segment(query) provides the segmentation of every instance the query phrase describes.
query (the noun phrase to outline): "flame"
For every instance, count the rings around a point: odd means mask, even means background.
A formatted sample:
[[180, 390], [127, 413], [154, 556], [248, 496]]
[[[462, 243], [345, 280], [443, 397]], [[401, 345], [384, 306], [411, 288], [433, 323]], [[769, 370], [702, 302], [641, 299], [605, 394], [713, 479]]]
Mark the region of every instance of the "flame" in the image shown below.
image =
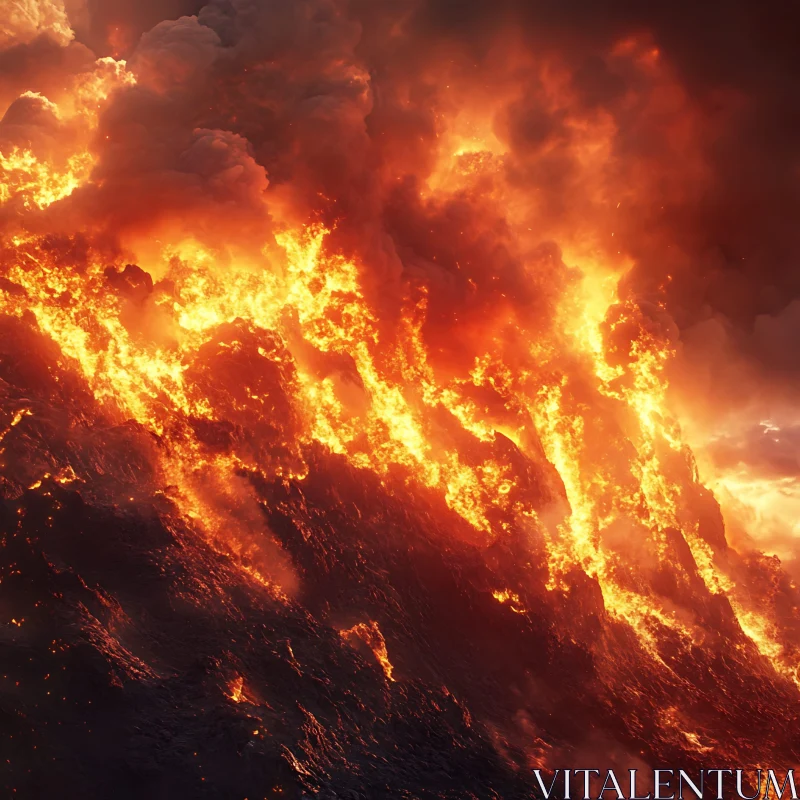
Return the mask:
[[[222, 281], [212, 252], [195, 249], [191, 263], [172, 255], [164, 276], [174, 284], [173, 296], [157, 300], [175, 338], [170, 348], [134, 336], [122, 321], [124, 303], [108, 290], [106, 273], [98, 262], [81, 274], [54, 270], [37, 240], [19, 241], [8, 279], [26, 291], [24, 308], [8, 295], [1, 310], [10, 315], [33, 314], [40, 329], [55, 341], [88, 382], [99, 402], [113, 415], [135, 419], [170, 442], [160, 458], [164, 484], [178, 487], [174, 498], [185, 515], [246, 565], [252, 551], [245, 534], [232, 532], [225, 509], [237, 504], [228, 489], [240, 474], [270, 474], [303, 479], [302, 444], [316, 442], [383, 477], [402, 469], [407, 483], [435, 490], [452, 510], [477, 531], [493, 538], [507, 530], [511, 518], [537, 520], [535, 505], [518, 490], [513, 468], [492, 457], [470, 457], [443, 438], [432, 421], [438, 408], [446, 412], [454, 426], [477, 443], [493, 443], [497, 426], [469, 397], [470, 388], [490, 386], [516, 415], [515, 435], [536, 434], [563, 484], [570, 513], [547, 537], [551, 590], [566, 591], [565, 577], [576, 563], [600, 584], [607, 613], [633, 629], [648, 652], [659, 660], [654, 628], [669, 627], [690, 645], [695, 636], [693, 625], [646, 590], [635, 590], [618, 579], [620, 557], [602, 546], [603, 532], [624, 521], [644, 532], [657, 556], [663, 558], [665, 530], [682, 529], [709, 590], [728, 594], [744, 631], [781, 673], [796, 675], [796, 664], [786, 664], [769, 620], [735, 596], [734, 583], [715, 567], [693, 524], [682, 520], [682, 486], [668, 477], [663, 463], [671, 457], [690, 458], [667, 408], [664, 368], [673, 351], [648, 330], [634, 305], [617, 302], [606, 275], [599, 279], [587, 270], [582, 289], [563, 309], [565, 327], [576, 356], [590, 363], [597, 392], [627, 415], [628, 441], [634, 453], [624, 487], [587, 443], [587, 428], [593, 424], [593, 409], [575, 401], [568, 374], [536, 344], [531, 350], [544, 369], [514, 374], [490, 352], [477, 360], [469, 377], [441, 382], [428, 361], [420, 330], [426, 309], [425, 296], [408, 308], [398, 343], [388, 343], [362, 291], [358, 263], [325, 251], [326, 229], [315, 227], [278, 236], [286, 260], [282, 271], [254, 271], [247, 265], [231, 265]], [[219, 408], [199, 389], [190, 369], [201, 351], [212, 344], [235, 353], [244, 347], [238, 339], [225, 343], [216, 338], [218, 327], [240, 319], [251, 331], [277, 331], [284, 343], [296, 336], [319, 352], [349, 356], [364, 396], [356, 407], [330, 375], [319, 380], [299, 355], [288, 384], [301, 411], [302, 433], [297, 441], [286, 441], [286, 457], [267, 465], [247, 453], [209, 454], [195, 436], [196, 421], [220, 422], [231, 409]], [[248, 387], [247, 412], [267, 413], [258, 394]], [[259, 348], [259, 358], [281, 365], [293, 356]], [[251, 565], [246, 568], [260, 584], [279, 590], [268, 577]], [[627, 349], [609, 343], [624, 328], [630, 329]], [[581, 296], [605, 299], [580, 306]], [[207, 499], [212, 474], [215, 500]], [[53, 302], [62, 295], [71, 302]]]
[[521, 603], [519, 595], [507, 589], [502, 590], [495, 590], [491, 593], [495, 600], [502, 604], [508, 604], [508, 606], [514, 613], [524, 613], [524, 609], [521, 607]]
[[235, 703], [240, 703], [245, 701], [244, 688], [244, 680], [242, 676], [238, 676], [229, 683], [229, 698]]
[[35, 207], [43, 209], [69, 196], [87, 180], [94, 160], [88, 152], [70, 156], [63, 171], [55, 171], [50, 164], [39, 160], [32, 151], [15, 148], [6, 155], [0, 153], [0, 202], [6, 202], [15, 197], [21, 197], [25, 207], [29, 209]]
[[16, 412], [5, 428], [0, 433], [0, 441], [1, 443], [11, 430], [21, 423], [24, 418], [32, 415], [32, 411], [29, 409], [21, 409]]
[[56, 104], [37, 92], [24, 92], [21, 97], [36, 101], [49, 111], [62, 125], [71, 126], [74, 130], [78, 147], [65, 154], [56, 152], [43, 157], [29, 147], [15, 146], [5, 152], [0, 151], [0, 203], [6, 203], [18, 197], [26, 210], [43, 210], [69, 197], [81, 186], [89, 182], [96, 157], [89, 146], [98, 122], [99, 111], [114, 91], [121, 87], [135, 85], [135, 78], [127, 69], [126, 62], [107, 57], [97, 60], [92, 71], [79, 75], [73, 82], [72, 90], [61, 104]]
[[[800, 663], [782, 641], [778, 622], [740, 586], [728, 563], [705, 539], [691, 497], [701, 486], [695, 461], [669, 408], [666, 374], [675, 346], [653, 315], [619, 289], [632, 264], [624, 258], [592, 256], [595, 235], [574, 236], [563, 253], [572, 270], [569, 286], [554, 288], [555, 323], [542, 331], [506, 302], [473, 338], [481, 347], [467, 366], [444, 363], [429, 346], [430, 286], [408, 286], [393, 325], [385, 322], [370, 286], [362, 256], [336, 249], [333, 225], [283, 222], [262, 251], [232, 256], [180, 234], [163, 243], [162, 259], [144, 271], [93, 245], [81, 270], [66, 268], [33, 223], [6, 241], [0, 313], [33, 325], [57, 345], [63, 361], [86, 383], [102, 413], [115, 422], [133, 420], [157, 440], [157, 492], [167, 495], [186, 524], [238, 566], [254, 584], [284, 603], [293, 590], [289, 568], [279, 569], [280, 554], [265, 547], [266, 523], [252, 486], [259, 478], [301, 484], [310, 472], [310, 453], [325, 451], [374, 476], [391, 492], [400, 486], [419, 495], [477, 546], [487, 546], [520, 531], [530, 535], [530, 557], [547, 565], [546, 590], [555, 598], [569, 597], [579, 571], [599, 587], [604, 616], [630, 633], [656, 669], [672, 670], [664, 654], [665, 631], [688, 652], [704, 627], [697, 608], [655, 590], [653, 575], [667, 563], [685, 586], [697, 575], [710, 596], [725, 596], [743, 634], [776, 672], [800, 686]], [[124, 63], [105, 58], [75, 88], [64, 113], [86, 128], [78, 151], [50, 160], [20, 147], [0, 155], [0, 204], [18, 202], [34, 217], [91, 182], [96, 157], [88, 144], [100, 110], [114, 91], [135, 83]], [[419, 194], [427, 200], [473, 191], [478, 179], [493, 202], [505, 200], [495, 176], [508, 153], [489, 125], [468, 120], [465, 113], [440, 140], [432, 174]], [[593, 120], [573, 120], [576, 162], [592, 176], [595, 162], [610, 152], [610, 121], [601, 114]], [[384, 637], [375, 621], [340, 631], [342, 639], [366, 643], [390, 683], [395, 681]], [[526, 614], [524, 587], [509, 585], [491, 596], [515, 613]], [[675, 535], [688, 547], [690, 563], [673, 563]], [[512, 209], [507, 224], [524, 239], [530, 229]], [[243, 677], [228, 684], [230, 700], [245, 701]], [[31, 411], [18, 410], [0, 435], [1, 442]], [[551, 74], [547, 100], [557, 105], [561, 78]], [[706, 750], [698, 734], [684, 730], [684, 737], [698, 753]], [[53, 478], [66, 484], [80, 479], [71, 466]], [[543, 477], [539, 486], [525, 476], [536, 467]], [[657, 51], [646, 58], [648, 69], [658, 69]], [[34, 491], [51, 477], [49, 472], [29, 486]]]
[[376, 621], [371, 621], [367, 623], [359, 623], [348, 629], [339, 632], [344, 639], [355, 637], [368, 646], [373, 653], [378, 663], [383, 670], [387, 680], [391, 682], [395, 681], [393, 674], [393, 667], [389, 659], [385, 640]]

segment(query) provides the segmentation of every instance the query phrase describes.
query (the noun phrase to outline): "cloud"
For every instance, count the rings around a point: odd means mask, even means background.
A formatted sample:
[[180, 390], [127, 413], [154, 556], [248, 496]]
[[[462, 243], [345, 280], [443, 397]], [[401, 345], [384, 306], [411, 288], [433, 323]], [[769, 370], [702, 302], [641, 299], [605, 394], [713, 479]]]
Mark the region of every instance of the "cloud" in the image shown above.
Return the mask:
[[0, 50], [21, 44], [29, 43], [41, 35], [47, 35], [58, 44], [66, 45], [74, 36], [63, 2], [50, 0], [10, 0], [4, 7], [0, 27]]
[[213, 30], [199, 24], [196, 17], [182, 17], [178, 20], [162, 22], [143, 35], [130, 60], [130, 66], [141, 85], [159, 93], [174, 93], [182, 90], [191, 91], [192, 85], [208, 77], [212, 65], [219, 53], [220, 40]]

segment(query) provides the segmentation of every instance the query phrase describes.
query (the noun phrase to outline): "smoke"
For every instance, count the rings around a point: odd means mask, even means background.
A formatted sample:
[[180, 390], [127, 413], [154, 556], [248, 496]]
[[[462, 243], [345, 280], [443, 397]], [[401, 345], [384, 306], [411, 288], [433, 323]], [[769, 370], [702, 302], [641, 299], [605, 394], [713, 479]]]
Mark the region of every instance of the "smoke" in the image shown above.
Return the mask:
[[[65, 124], [55, 112], [67, 86], [94, 70], [96, 56], [125, 57], [137, 84], [120, 89], [104, 109], [92, 145], [96, 158], [92, 181], [61, 212], [64, 228], [84, 226], [110, 236], [145, 262], [156, 259], [154, 240], [189, 237], [223, 252], [238, 250], [257, 260], [277, 225], [318, 220], [335, 227], [333, 246], [361, 258], [365, 289], [387, 323], [398, 320], [410, 281], [429, 287], [426, 335], [443, 365], [467, 364], [481, 353], [480, 332], [471, 340], [472, 321], [505, 320], [507, 345], [514, 325], [541, 332], [552, 326], [553, 303], [570, 285], [571, 265], [589, 260], [614, 268], [627, 264], [624, 298], [663, 306], [678, 327], [678, 357], [672, 366], [673, 398], [692, 442], [701, 451], [710, 419], [716, 436], [741, 436], [763, 418], [793, 425], [799, 367], [793, 354], [800, 283], [794, 266], [800, 246], [796, 230], [798, 146], [793, 132], [800, 109], [795, 90], [800, 62], [776, 3], [610, 5], [601, 11], [590, 3], [450, 2], [409, 0], [400, 3], [312, 0], [297, 3], [175, 0], [171, 4], [15, 2], [0, 35], [2, 143], [48, 153], [65, 142]], [[453, 190], [443, 161], [455, 152], [476, 179]], [[463, 323], [464, 339], [454, 344], [446, 331], [454, 318]]]
[[[598, 754], [624, 765], [645, 739], [682, 753], [694, 744], [677, 713], [660, 721], [657, 710], [705, 694], [678, 672], [683, 657], [728, 698], [771, 663], [776, 683], [796, 676], [794, 627], [778, 625], [775, 608], [796, 603], [795, 587], [781, 582], [773, 562], [734, 551], [765, 550], [797, 564], [799, 362], [794, 347], [800, 328], [798, 141], [800, 57], [776, 3], [598, 3], [507, 0], [171, 0], [15, 3], [0, 33], [0, 167], [11, 176], [0, 216], [2, 287], [33, 295], [99, 398], [114, 398], [158, 444], [148, 444], [171, 502], [260, 582], [298, 595], [310, 591], [267, 525], [262, 483], [280, 480], [289, 497], [315, 470], [306, 452], [326, 448], [374, 477], [390, 497], [406, 477], [440, 493], [426, 522], [452, 518], [453, 538], [483, 545], [481, 558], [509, 583], [482, 589], [488, 621], [552, 615], [540, 638], [567, 648], [557, 659], [577, 664], [574, 699], [592, 691], [610, 710], [654, 698], [645, 720], [578, 740], [578, 714], [562, 732], [561, 754]], [[553, 732], [534, 713], [553, 684], [526, 675], [540, 654], [512, 653], [498, 684], [514, 687], [515, 739], [521, 749]], [[669, 400], [684, 434], [662, 416], [661, 369], [671, 352]], [[19, 231], [49, 234], [16, 257]], [[726, 532], [713, 499], [695, 480], [695, 466], [723, 506]], [[283, 249], [281, 236], [309, 225], [314, 231]], [[91, 262], [103, 265], [83, 283], [73, 278]], [[343, 495], [341, 518], [363, 513]], [[733, 666], [711, 663], [724, 645]], [[311, 422], [296, 410], [303, 387]], [[723, 714], [708, 727], [729, 736]]]
[[[761, 418], [790, 417], [797, 397], [797, 359], [792, 355], [800, 284], [797, 274], [798, 145], [793, 133], [800, 110], [795, 90], [800, 62], [776, 3], [610, 5], [601, 11], [589, 3], [452, 2], [413, 0], [398, 3], [313, 0], [290, 4], [216, 0], [205, 4], [14, 2], [0, 32], [2, 143], [46, 151], [65, 138], [55, 110], [71, 79], [92, 72], [96, 56], [125, 57], [137, 83], [120, 90], [104, 110], [92, 146], [97, 158], [92, 185], [76, 193], [65, 227], [82, 222], [112, 235], [133, 251], [168, 231], [224, 249], [232, 229], [241, 249], [259, 252], [275, 223], [320, 220], [336, 227], [334, 246], [358, 255], [366, 266], [364, 284], [386, 319], [396, 318], [408, 279], [430, 284], [430, 341], [447, 350], [443, 321], [521, 317], [548, 326], [554, 298], [569, 285], [569, 262], [590, 253], [599, 263], [631, 265], [623, 286], [629, 299], [663, 304], [680, 330], [679, 356], [673, 368], [676, 399], [689, 430], [715, 415], [723, 428], [743, 409]], [[477, 176], [470, 190], [451, 192], [440, 156], [461, 152]], [[466, 342], [442, 358], [469, 361], [478, 348]]]
[[63, 2], [38, 2], [34, 0], [19, 0], [8, 4], [4, 11], [4, 18], [0, 26], [0, 48], [4, 49], [13, 44], [27, 44], [42, 34], [50, 35], [57, 44], [65, 45], [71, 41], [73, 34]]

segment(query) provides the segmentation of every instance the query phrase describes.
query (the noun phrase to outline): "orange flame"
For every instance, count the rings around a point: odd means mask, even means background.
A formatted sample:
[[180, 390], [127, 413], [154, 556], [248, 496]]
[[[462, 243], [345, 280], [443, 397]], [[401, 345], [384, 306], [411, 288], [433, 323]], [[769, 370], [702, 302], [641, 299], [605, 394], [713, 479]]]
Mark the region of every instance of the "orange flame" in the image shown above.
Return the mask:
[[385, 640], [376, 622], [371, 621], [367, 623], [358, 623], [349, 629], [340, 631], [341, 636], [346, 640], [355, 637], [360, 640], [370, 648], [388, 680], [394, 683], [393, 667], [389, 659]]
[[[577, 240], [566, 260], [579, 266], [568, 289], [557, 293], [556, 324], [544, 333], [511, 312], [482, 332], [483, 347], [466, 370], [442, 368], [427, 347], [428, 290], [424, 287], [404, 303], [397, 326], [384, 325], [364, 280], [365, 264], [330, 247], [331, 231], [321, 225], [285, 225], [272, 246], [223, 266], [221, 253], [181, 236], [164, 243], [163, 258], [151, 269], [162, 281], [108, 267], [101, 253], [92, 252], [84, 271], [62, 269], [42, 239], [24, 230], [12, 240], [4, 279], [14, 290], [0, 294], [0, 313], [33, 320], [86, 382], [104, 412], [119, 420], [132, 419], [160, 438], [159, 479], [186, 520], [231, 556], [252, 579], [280, 598], [288, 576], [272, 574], [258, 542], [263, 521], [243, 475], [303, 481], [308, 447], [320, 446], [387, 482], [398, 478], [438, 499], [478, 541], [489, 543], [517, 528], [542, 534], [551, 592], [569, 593], [571, 571], [579, 569], [599, 584], [605, 613], [634, 632], [645, 652], [663, 667], [659, 633], [667, 629], [688, 649], [696, 639], [698, 623], [692, 610], [667, 601], [649, 586], [646, 569], [622, 553], [615, 539], [621, 533], [641, 551], [641, 562], [664, 563], [669, 557], [668, 537], [676, 530], [689, 547], [695, 570], [711, 593], [726, 595], [744, 633], [777, 671], [800, 684], [797, 660], [783, 647], [774, 621], [748, 598], [702, 536], [688, 497], [699, 484], [694, 461], [668, 408], [665, 372], [674, 348], [636, 303], [618, 297], [619, 283], [630, 265], [622, 258], [598, 264], [588, 244]], [[32, 215], [64, 201], [91, 178], [93, 157], [88, 149], [67, 155], [60, 169], [25, 149], [0, 155], [0, 203], [19, 199]], [[471, 190], [480, 178], [492, 193], [503, 145], [485, 124], [468, 124], [466, 113], [441, 140], [437, 166], [423, 190], [429, 197]], [[97, 111], [115, 87], [133, 83], [122, 63], [103, 60], [96, 76], [76, 87], [72, 111], [91, 131]], [[268, 453], [232, 437], [227, 445], [214, 448], [197, 432], [205, 427], [267, 426], [283, 414], [280, 446]], [[591, 178], [596, 155], [610, 151], [610, 121], [602, 117], [572, 121], [577, 139], [575, 158]], [[514, 459], [549, 466], [552, 501], [546, 515]], [[392, 682], [386, 643], [376, 623], [360, 623], [341, 635], [364, 640]], [[238, 387], [209, 376], [208, 364], [215, 354], [239, 359]], [[269, 370], [289, 399], [278, 412], [268, 381], [257, 379], [259, 369]], [[496, 600], [523, 614], [518, 593], [506, 588], [492, 593]], [[153, 325], [148, 331], [131, 322], [131, 308]], [[548, 98], [556, 104], [560, 78], [553, 72]], [[230, 685], [231, 700], [242, 701], [242, 678]], [[319, 368], [325, 358], [348, 365], [340, 370]], [[504, 345], [507, 329], [516, 331], [515, 348]], [[510, 212], [508, 225], [523, 230], [523, 224]], [[658, 58], [650, 51], [647, 69], [656, 69]]]

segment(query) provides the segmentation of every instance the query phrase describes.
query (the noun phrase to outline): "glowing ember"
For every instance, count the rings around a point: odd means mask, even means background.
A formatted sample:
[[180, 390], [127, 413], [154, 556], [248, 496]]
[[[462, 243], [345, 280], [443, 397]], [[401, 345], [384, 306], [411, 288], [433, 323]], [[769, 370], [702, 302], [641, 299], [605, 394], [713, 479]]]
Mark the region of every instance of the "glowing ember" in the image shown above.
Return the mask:
[[378, 663], [383, 670], [386, 677], [389, 681], [394, 682], [393, 673], [393, 667], [389, 659], [385, 640], [376, 622], [372, 621], [368, 623], [358, 623], [349, 629], [340, 631], [341, 636], [345, 639], [350, 639], [354, 637], [362, 641], [373, 653]]
[[244, 680], [242, 676], [238, 676], [229, 683], [229, 696], [231, 700], [236, 703], [239, 703], [245, 700], [244, 691]]

